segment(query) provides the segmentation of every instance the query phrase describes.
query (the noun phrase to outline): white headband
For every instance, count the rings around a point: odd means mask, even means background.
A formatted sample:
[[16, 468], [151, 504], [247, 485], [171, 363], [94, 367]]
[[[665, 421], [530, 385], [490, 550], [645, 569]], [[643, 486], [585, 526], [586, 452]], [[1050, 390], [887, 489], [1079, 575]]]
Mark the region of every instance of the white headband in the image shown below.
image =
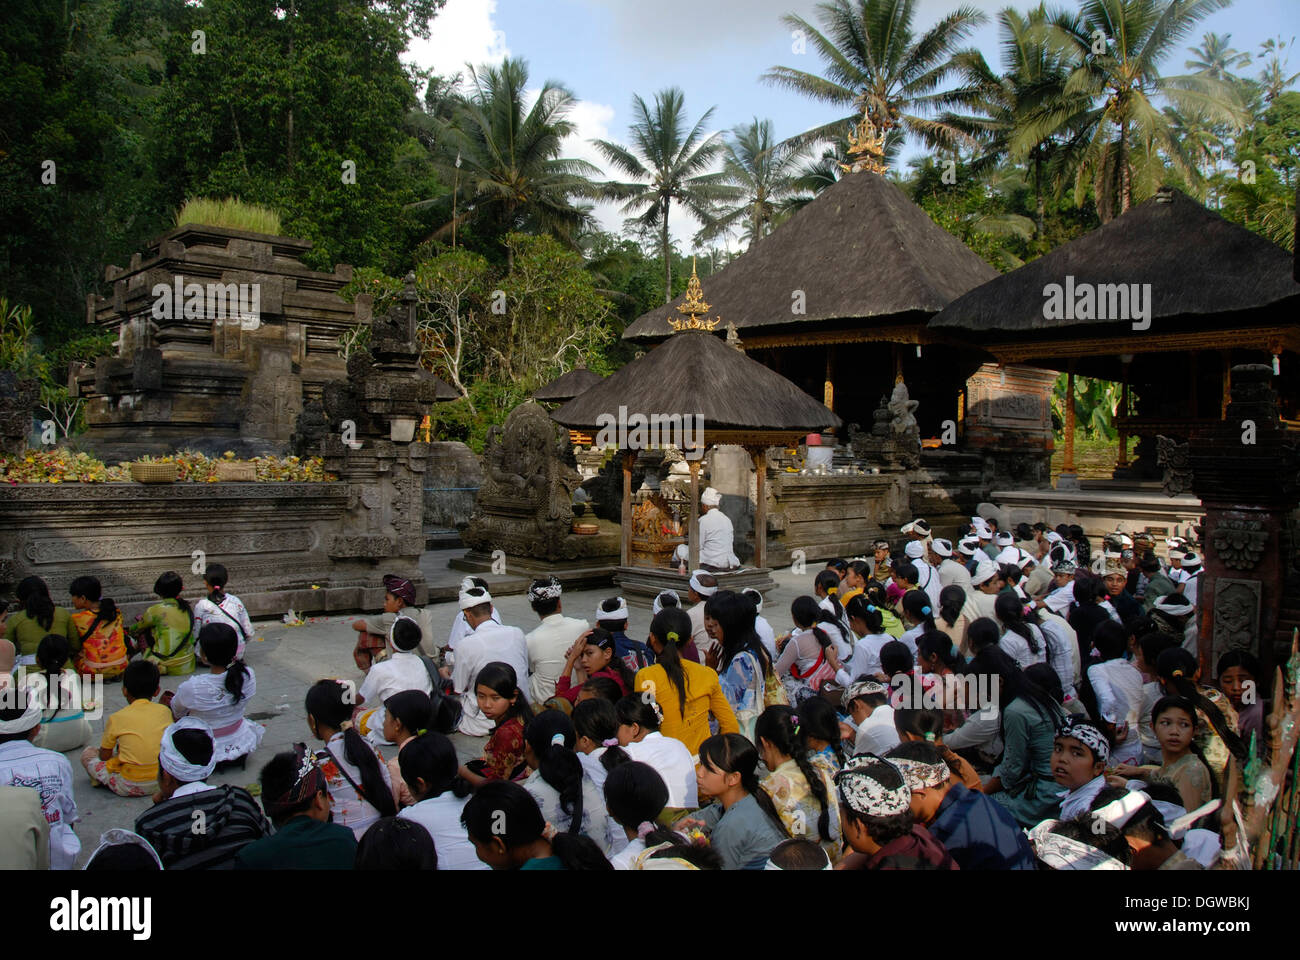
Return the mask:
[[705, 506], [715, 507], [721, 504], [721, 494], [715, 488], [709, 487], [701, 494], [701, 501]]
[[999, 546], [1006, 547], [1011, 547], [1014, 543], [1014, 538], [1010, 532], [1001, 532], [996, 535], [996, 542]]
[[697, 570], [692, 573], [689, 582], [690, 586], [694, 589], [696, 593], [703, 597], [711, 597], [718, 589], [716, 585], [711, 587], [703, 585], [699, 579], [699, 575], [709, 573], [703, 570]]
[[911, 540], [904, 548], [905, 555], [910, 559], [918, 560], [922, 558], [926, 549], [923, 541], [915, 540]]
[[142, 836], [129, 830], [118, 828], [112, 828], [101, 834], [99, 845], [95, 849], [87, 860], [83, 869], [89, 869], [91, 862], [106, 848], [114, 846], [131, 845], [138, 846], [145, 850], [157, 864], [160, 871], [164, 869], [162, 862], [157, 852]]
[[1167, 594], [1156, 601], [1154, 609], [1172, 616], [1187, 616], [1194, 612], [1194, 606], [1188, 602], [1179, 602], [1176, 594]]
[[931, 549], [938, 555], [942, 557], [949, 558], [952, 556], [953, 548], [950, 540], [938, 538], [931, 541]]
[[978, 562], [975, 572], [971, 576], [971, 581], [973, 586], [978, 586], [984, 583], [996, 575], [998, 571], [997, 565], [991, 560], [983, 559]]
[[462, 583], [459, 595], [459, 607], [462, 611], [482, 604], [492, 602], [492, 597], [486, 589], [479, 587], [468, 580]]
[[761, 613], [763, 608], [763, 601], [761, 592], [754, 588], [748, 588], [741, 592], [755, 602], [756, 613]]
[[652, 605], [652, 614], [656, 615], [664, 609], [663, 598], [670, 596], [676, 601], [672, 606], [677, 608], [681, 608], [681, 599], [675, 590], [665, 590], [657, 594]]
[[618, 600], [618, 605], [614, 610], [608, 611], [602, 609], [602, 604], [598, 604], [595, 619], [598, 621], [616, 621], [629, 619], [628, 608], [625, 600], [622, 596], [614, 598]]
[[[181, 783], [193, 783], [203, 781], [212, 774], [216, 764], [215, 739], [211, 726], [205, 721], [195, 716], [186, 716], [167, 727], [164, 731], [160, 745], [159, 765]], [[197, 765], [190, 762], [178, 751], [173, 742], [173, 737], [177, 732], [188, 729], [199, 730], [203, 732], [213, 741], [214, 749], [211, 757], [206, 765]]]
[[43, 712], [41, 697], [32, 694], [31, 684], [34, 677], [21, 685], [13, 685], [6, 687], [0, 705], [7, 709], [16, 709], [20, 704], [24, 709], [24, 713], [18, 718], [8, 721], [0, 721], [0, 734], [8, 735], [26, 733], [41, 723]]
[[969, 537], [960, 541], [958, 545], [958, 550], [963, 554], [967, 556], [974, 556], [979, 547], [979, 543], [978, 538], [969, 538]]

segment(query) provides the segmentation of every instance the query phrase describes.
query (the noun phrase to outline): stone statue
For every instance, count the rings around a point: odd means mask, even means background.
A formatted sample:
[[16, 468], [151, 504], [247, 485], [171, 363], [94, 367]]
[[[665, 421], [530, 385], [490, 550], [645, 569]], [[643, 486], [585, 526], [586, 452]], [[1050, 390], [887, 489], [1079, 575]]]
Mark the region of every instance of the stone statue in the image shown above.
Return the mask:
[[892, 415], [891, 426], [892, 431], [900, 441], [906, 441], [914, 437], [916, 445], [920, 446], [919, 429], [914, 414], [920, 403], [910, 400], [906, 384], [900, 381], [894, 387], [888, 406], [889, 411]]
[[462, 538], [469, 547], [487, 551], [503, 548], [507, 553], [543, 559], [560, 559], [565, 556], [567, 543], [572, 539], [573, 493], [581, 484], [580, 474], [566, 460], [568, 434], [554, 423], [540, 405], [531, 401], [516, 408], [502, 425], [490, 429], [485, 450], [485, 471], [474, 514]]

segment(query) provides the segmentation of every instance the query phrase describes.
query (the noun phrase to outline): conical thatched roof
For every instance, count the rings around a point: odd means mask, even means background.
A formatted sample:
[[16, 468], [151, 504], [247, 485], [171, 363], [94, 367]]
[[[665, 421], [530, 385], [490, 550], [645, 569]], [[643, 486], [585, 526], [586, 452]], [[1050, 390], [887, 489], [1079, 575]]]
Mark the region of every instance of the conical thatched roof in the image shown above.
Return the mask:
[[[725, 268], [708, 278], [709, 302], [724, 321], [734, 321], [741, 332], [773, 331], [783, 326], [797, 329], [815, 326], [852, 327], [889, 321], [922, 323], [959, 296], [996, 276], [995, 270], [953, 236], [938, 226], [894, 184], [875, 174], [863, 172], [845, 176]], [[654, 340], [670, 334], [668, 318], [676, 315], [676, 301], [643, 314], [624, 331], [625, 340]], [[795, 291], [803, 291], [805, 314], [794, 314]]]
[[604, 378], [584, 367], [580, 366], [563, 374], [537, 390], [533, 394], [533, 399], [548, 402], [566, 402], [578, 396], [591, 387], [601, 382]]
[[808, 432], [836, 429], [841, 423], [840, 418], [788, 380], [725, 343], [719, 336], [701, 331], [681, 331], [552, 413], [557, 422], [574, 429], [598, 429], [601, 414], [617, 417], [621, 406], [629, 414], [703, 416], [706, 434], [722, 430]]
[[1075, 291], [1103, 285], [1150, 284], [1152, 331], [1183, 333], [1189, 324], [1212, 317], [1266, 309], [1295, 317], [1300, 304], [1300, 286], [1293, 278], [1292, 254], [1244, 228], [1229, 222], [1179, 191], [1167, 190], [1102, 227], [960, 297], [930, 321], [931, 328], [957, 333], [970, 332], [992, 340], [1020, 338], [1045, 339], [1088, 336], [1089, 327], [1112, 336], [1123, 330], [1133, 331], [1133, 319], [1049, 318], [1044, 315], [1051, 285], [1060, 285], [1063, 298], [1068, 276]]

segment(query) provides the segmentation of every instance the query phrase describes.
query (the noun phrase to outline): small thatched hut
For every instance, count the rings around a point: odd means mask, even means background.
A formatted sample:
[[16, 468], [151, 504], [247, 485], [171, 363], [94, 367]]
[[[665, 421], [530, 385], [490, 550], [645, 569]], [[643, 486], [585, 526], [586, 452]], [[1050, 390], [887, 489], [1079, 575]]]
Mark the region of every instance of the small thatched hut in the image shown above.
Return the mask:
[[589, 388], [600, 382], [605, 378], [580, 365], [556, 378], [533, 392], [533, 399], [540, 402], [555, 403], [565, 403], [580, 395]]
[[[601, 432], [617, 428], [620, 435], [612, 442], [624, 451], [622, 568], [631, 564], [631, 480], [634, 450], [648, 445], [674, 443], [687, 455], [691, 481], [689, 539], [691, 569], [698, 565], [699, 464], [705, 448], [718, 444], [744, 445], [753, 459], [756, 478], [755, 565], [763, 569], [766, 557], [766, 449], [771, 446], [790, 443], [805, 434], [838, 428], [842, 423], [836, 415], [785, 378], [752, 359], [710, 332], [718, 321], [699, 321], [710, 305], [704, 303], [698, 278], [693, 275], [680, 313], [690, 315], [690, 321], [675, 321], [677, 331], [667, 342], [629, 364], [551, 414], [555, 420], [573, 430], [590, 430], [601, 444]], [[639, 422], [650, 427], [640, 442], [628, 436]]]

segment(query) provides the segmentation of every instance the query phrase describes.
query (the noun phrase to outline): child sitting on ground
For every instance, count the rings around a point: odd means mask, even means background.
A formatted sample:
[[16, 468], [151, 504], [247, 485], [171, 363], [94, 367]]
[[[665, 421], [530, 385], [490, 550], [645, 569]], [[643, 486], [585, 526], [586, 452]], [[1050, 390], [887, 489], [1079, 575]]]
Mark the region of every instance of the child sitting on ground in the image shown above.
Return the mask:
[[614, 870], [631, 870], [637, 859], [647, 847], [647, 838], [668, 832], [656, 823], [668, 800], [668, 789], [661, 776], [649, 765], [633, 761], [617, 766], [606, 779], [603, 792], [608, 812], [624, 833], [627, 843], [619, 852], [609, 858]]
[[225, 566], [219, 563], [207, 565], [203, 578], [209, 590], [208, 596], [194, 604], [194, 637], [199, 637], [204, 627], [210, 624], [221, 624], [229, 626], [237, 633], [237, 649], [234, 659], [242, 659], [247, 643], [253, 639], [254, 631], [245, 606], [236, 595], [227, 593], [228, 572]]
[[204, 662], [211, 666], [208, 672], [196, 675], [182, 683], [175, 693], [165, 693], [160, 701], [170, 707], [175, 718], [193, 715], [205, 720], [212, 728], [215, 742], [214, 753], [218, 772], [231, 764], [243, 768], [248, 755], [257, 749], [265, 733], [265, 727], [244, 717], [246, 705], [257, 690], [254, 672], [237, 655], [238, 642], [234, 627], [219, 623], [209, 623], [200, 631], [199, 644]]
[[127, 706], [109, 716], [98, 748], [92, 745], [81, 754], [81, 761], [94, 785], [107, 787], [119, 796], [130, 797], [151, 796], [158, 788], [158, 756], [163, 733], [173, 721], [172, 711], [166, 706], [151, 699], [159, 693], [159, 670], [150, 660], [138, 660], [129, 664], [123, 675], [122, 684]]
[[73, 869], [81, 846], [73, 827], [78, 819], [71, 766], [63, 754], [35, 747], [30, 741], [36, 734], [41, 722], [42, 704], [38, 698], [24, 696], [8, 699], [0, 708], [0, 787], [37, 788], [44, 817], [49, 827], [49, 866], [57, 871]]
[[33, 741], [36, 746], [60, 752], [83, 748], [90, 738], [91, 732], [84, 710], [81, 681], [75, 671], [64, 668], [71, 656], [69, 642], [65, 636], [50, 633], [41, 642], [37, 650], [37, 665], [43, 676], [44, 709], [40, 730]]
[[384, 736], [386, 741], [397, 745], [387, 763], [399, 809], [414, 804], [416, 800], [401, 774], [400, 757], [406, 745], [414, 739], [429, 732], [435, 732], [445, 736], [450, 735], [455, 729], [457, 714], [453, 707], [459, 702], [442, 696], [435, 701], [422, 691], [406, 690], [392, 695], [384, 701]]
[[521, 780], [527, 773], [524, 751], [524, 728], [533, 713], [519, 687], [514, 667], [502, 662], [490, 662], [481, 669], [474, 680], [478, 708], [485, 718], [494, 724], [482, 757], [460, 767], [459, 775], [476, 787], [488, 780]]
[[154, 593], [161, 598], [160, 602], [149, 607], [132, 632], [137, 638], [143, 657], [156, 661], [162, 675], [187, 675], [193, 672], [195, 665], [194, 639], [196, 635], [194, 611], [181, 595], [183, 584], [181, 577], [172, 570], [160, 575], [154, 586]]
[[[367, 617], [354, 621], [351, 626], [358, 634], [353, 653], [355, 664], [363, 671], [368, 671], [374, 663], [381, 662], [388, 658], [387, 640], [396, 620], [403, 617], [412, 618], [423, 627], [418, 615], [422, 612], [415, 608], [416, 592], [412, 581], [389, 573], [383, 577], [385, 596], [383, 613], [376, 617]], [[423, 639], [431, 640], [431, 636]]]
[[75, 663], [76, 671], [84, 675], [98, 674], [107, 679], [120, 677], [129, 660], [121, 615], [113, 601], [103, 596], [100, 581], [94, 577], [82, 576], [73, 580], [69, 589], [75, 611], [71, 616], [71, 629], [78, 636], [72, 647], [79, 649]]

